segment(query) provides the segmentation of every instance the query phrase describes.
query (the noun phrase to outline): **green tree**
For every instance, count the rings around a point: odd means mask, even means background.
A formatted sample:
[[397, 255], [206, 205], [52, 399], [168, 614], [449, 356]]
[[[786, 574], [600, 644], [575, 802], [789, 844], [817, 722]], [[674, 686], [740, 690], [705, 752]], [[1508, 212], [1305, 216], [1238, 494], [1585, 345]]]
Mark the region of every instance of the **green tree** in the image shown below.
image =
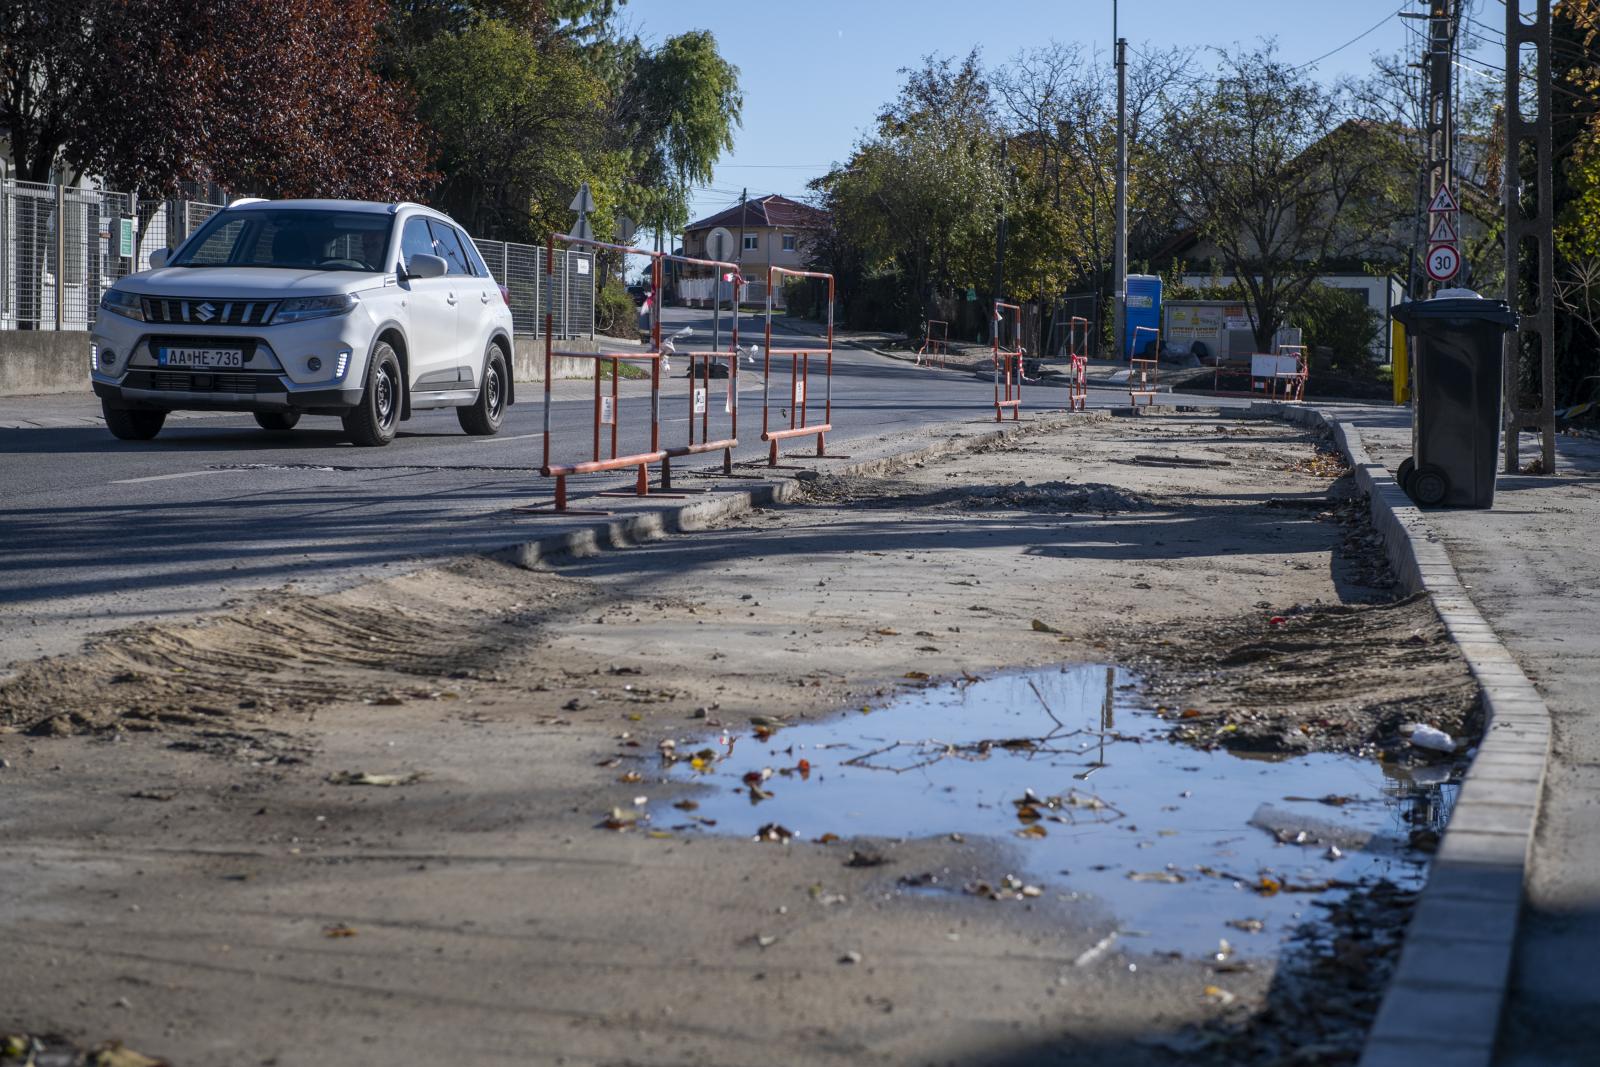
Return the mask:
[[[604, 86], [574, 50], [563, 48], [541, 49], [530, 35], [504, 22], [484, 18], [455, 33], [439, 34], [408, 56], [406, 70], [417, 97], [419, 115], [435, 133], [441, 177], [434, 200], [475, 234], [542, 243], [548, 233], [569, 228], [568, 202], [582, 181], [589, 180], [598, 200], [613, 199], [621, 168], [595, 149], [603, 141]], [[596, 212], [596, 225], [603, 225], [608, 215]]]
[[906, 329], [914, 330], [938, 293], [989, 284], [997, 212], [1004, 195], [1004, 175], [999, 156], [999, 138], [989, 86], [976, 49], [960, 61], [930, 56], [919, 69], [907, 70], [898, 98], [880, 113], [875, 131], [856, 146], [848, 163], [813, 183], [833, 217], [834, 234], [824, 244], [824, 252], [846, 268], [854, 265], [863, 279], [893, 276], [897, 281], [896, 316]]
[[711, 182], [716, 161], [734, 146], [734, 130], [740, 125], [743, 102], [738, 69], [721, 56], [714, 36], [709, 31], [692, 31], [666, 40], [658, 49], [628, 49], [623, 60], [627, 68], [611, 119], [617, 147], [628, 153], [631, 171], [623, 206], [638, 218], [650, 221], [664, 232], [673, 232], [688, 220], [689, 194], [693, 187]]

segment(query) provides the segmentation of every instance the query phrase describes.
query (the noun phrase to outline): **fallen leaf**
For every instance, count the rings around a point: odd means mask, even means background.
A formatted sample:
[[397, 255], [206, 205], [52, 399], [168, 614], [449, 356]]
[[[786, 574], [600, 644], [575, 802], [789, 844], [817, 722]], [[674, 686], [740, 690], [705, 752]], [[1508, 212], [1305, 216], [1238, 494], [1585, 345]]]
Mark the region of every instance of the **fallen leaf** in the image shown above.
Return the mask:
[[880, 628], [875, 631], [878, 635], [887, 636], [899, 636], [899, 631], [889, 628]]
[[917, 681], [925, 681], [929, 679], [929, 674], [923, 671], [913, 670], [905, 673], [902, 678]]
[[357, 932], [354, 928], [342, 923], [326, 925], [323, 929], [323, 933], [325, 937], [334, 939], [341, 938], [347, 938], [356, 936]]
[[1186, 879], [1176, 871], [1164, 871], [1140, 872], [1128, 872], [1127, 879], [1138, 882], [1149, 882], [1171, 884], [1183, 883]]
[[686, 799], [674, 803], [673, 807], [688, 812], [696, 811], [700, 805], [695, 801], [691, 799]]
[[762, 826], [756, 831], [755, 837], [756, 841], [786, 843], [792, 839], [794, 835], [793, 831], [777, 823], [770, 823]]
[[405, 774], [384, 774], [350, 771], [341, 771], [328, 776], [327, 780], [330, 784], [390, 787], [411, 784], [421, 780], [423, 776], [421, 772], [412, 772]]
[[90, 1062], [95, 1067], [167, 1067], [167, 1061], [155, 1059], [128, 1048], [118, 1042], [98, 1050]]
[[601, 826], [609, 830], [621, 831], [629, 829], [636, 825], [639, 819], [639, 814], [635, 811], [619, 808], [613, 808], [603, 820]]
[[826, 832], [816, 839], [816, 843], [825, 844], [829, 844], [840, 840], [839, 835], [831, 832]]
[[622, 775], [618, 780], [622, 783], [637, 783], [643, 781], [643, 777], [638, 771], [630, 771]]
[[1015, 831], [1015, 835], [1019, 837], [1036, 839], [1048, 836], [1048, 832], [1042, 825], [1034, 824], [1022, 829]]
[[1031, 621], [1031, 627], [1033, 631], [1042, 633], [1055, 634], [1060, 634], [1062, 631], [1036, 618]]
[[656, 839], [669, 839], [673, 836], [670, 832], [662, 830], [652, 830], [647, 832], [648, 837]]

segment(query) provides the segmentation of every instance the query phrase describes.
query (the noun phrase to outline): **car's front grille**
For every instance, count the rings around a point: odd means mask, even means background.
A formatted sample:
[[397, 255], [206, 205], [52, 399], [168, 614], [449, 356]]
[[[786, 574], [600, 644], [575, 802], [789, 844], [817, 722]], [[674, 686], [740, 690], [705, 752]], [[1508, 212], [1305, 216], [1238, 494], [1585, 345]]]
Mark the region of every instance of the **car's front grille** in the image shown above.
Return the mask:
[[165, 324], [260, 326], [269, 322], [276, 307], [277, 301], [222, 300], [144, 297], [143, 310], [147, 322]]
[[252, 394], [262, 391], [264, 385], [268, 391], [276, 391], [281, 388], [275, 376], [261, 373], [228, 373], [173, 371], [137, 371], [129, 374], [125, 384], [128, 388], [162, 391]]

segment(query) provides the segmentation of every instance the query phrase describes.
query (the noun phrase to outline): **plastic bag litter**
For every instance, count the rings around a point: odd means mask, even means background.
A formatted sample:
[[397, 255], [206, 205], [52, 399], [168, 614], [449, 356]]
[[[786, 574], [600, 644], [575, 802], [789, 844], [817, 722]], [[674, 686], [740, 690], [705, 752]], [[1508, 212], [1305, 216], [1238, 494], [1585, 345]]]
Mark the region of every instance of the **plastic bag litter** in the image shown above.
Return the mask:
[[1443, 753], [1453, 753], [1456, 747], [1456, 742], [1449, 734], [1434, 727], [1423, 724], [1410, 724], [1409, 741], [1413, 746]]

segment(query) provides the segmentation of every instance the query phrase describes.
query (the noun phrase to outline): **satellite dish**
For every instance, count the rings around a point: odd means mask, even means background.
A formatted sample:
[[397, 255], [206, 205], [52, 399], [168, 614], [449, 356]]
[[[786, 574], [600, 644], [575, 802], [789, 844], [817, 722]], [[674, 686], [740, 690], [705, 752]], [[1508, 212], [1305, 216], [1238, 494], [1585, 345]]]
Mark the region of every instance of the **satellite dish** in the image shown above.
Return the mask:
[[733, 234], [727, 229], [719, 226], [712, 229], [707, 236], [706, 245], [706, 252], [709, 257], [719, 260], [726, 260], [734, 254], [735, 250]]

